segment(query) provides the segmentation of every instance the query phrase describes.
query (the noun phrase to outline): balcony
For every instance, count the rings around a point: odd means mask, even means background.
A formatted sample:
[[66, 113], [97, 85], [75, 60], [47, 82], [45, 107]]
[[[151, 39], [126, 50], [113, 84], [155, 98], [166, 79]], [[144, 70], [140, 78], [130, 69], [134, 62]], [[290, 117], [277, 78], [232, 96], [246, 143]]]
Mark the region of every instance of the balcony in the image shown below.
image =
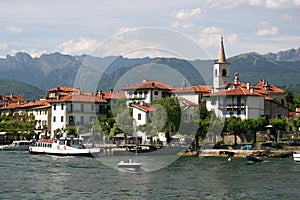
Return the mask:
[[219, 105], [219, 109], [234, 110], [243, 110], [247, 107], [243, 104], [245, 103], [240, 103], [242, 104], [227, 104], [226, 106], [222, 105]]

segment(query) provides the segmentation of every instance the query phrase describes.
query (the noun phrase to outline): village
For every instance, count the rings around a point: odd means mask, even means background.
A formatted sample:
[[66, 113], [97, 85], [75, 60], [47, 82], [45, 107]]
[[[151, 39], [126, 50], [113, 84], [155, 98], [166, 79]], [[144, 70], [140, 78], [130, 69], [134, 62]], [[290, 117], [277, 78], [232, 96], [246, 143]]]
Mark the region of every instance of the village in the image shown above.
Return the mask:
[[[102, 132], [101, 141], [111, 141], [128, 148], [132, 144], [158, 144], [165, 145], [173, 139], [193, 145], [197, 148], [203, 144], [205, 138], [216, 144], [247, 144], [259, 141], [270, 141], [275, 142], [279, 140], [290, 141], [298, 141], [300, 107], [291, 113], [288, 108], [284, 90], [272, 85], [266, 80], [260, 80], [254, 85], [240, 80], [238, 71], [230, 78], [230, 63], [227, 62], [224, 49], [223, 38], [221, 38], [218, 59], [212, 67], [213, 73], [213, 86], [203, 85], [187, 86], [184, 80], [179, 88], [157, 80], [142, 80], [138, 83], [126, 86], [120, 91], [86, 91], [68, 86], [58, 86], [47, 91], [44, 98], [27, 102], [23, 97], [12, 94], [0, 96], [0, 110], [2, 123], [12, 120], [26, 124], [31, 124], [31, 129], [16, 127], [12, 131], [6, 126], [0, 127], [0, 144], [8, 144], [14, 140], [29, 139], [53, 139], [63, 135], [63, 132], [67, 130], [75, 137], [83, 136], [97, 131]], [[206, 128], [199, 130], [199, 127], [192, 129], [192, 124], [204, 122], [205, 118], [199, 116], [202, 108], [211, 114], [204, 117], [208, 118], [229, 119], [238, 127], [238, 122], [253, 119], [263, 119], [263, 124], [255, 132], [255, 137], [245, 138], [245, 135], [236, 137], [241, 129], [228, 134], [214, 133], [212, 138], [207, 134], [211, 120], [206, 124]], [[179, 108], [179, 120], [172, 122], [174, 127], [170, 129], [163, 128], [168, 121], [160, 111], [159, 107], [155, 106], [160, 99], [175, 98]], [[269, 124], [271, 119], [279, 119], [287, 126], [288, 122], [294, 123], [290, 130], [281, 130]], [[180, 132], [178, 127], [185, 123], [187, 128]], [[122, 115], [126, 122], [116, 119]], [[169, 118], [168, 109], [164, 107], [167, 113], [165, 117]], [[97, 120], [101, 127], [96, 129]], [[247, 133], [252, 130], [248, 127]], [[222, 132], [221, 128], [218, 132]]]

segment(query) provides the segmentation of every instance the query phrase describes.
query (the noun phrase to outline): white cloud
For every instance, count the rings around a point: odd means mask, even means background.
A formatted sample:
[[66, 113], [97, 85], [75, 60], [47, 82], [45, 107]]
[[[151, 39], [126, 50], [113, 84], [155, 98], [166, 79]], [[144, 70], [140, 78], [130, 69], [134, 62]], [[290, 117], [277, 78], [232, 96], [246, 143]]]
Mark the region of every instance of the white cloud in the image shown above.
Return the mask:
[[31, 57], [36, 58], [34, 57], [39, 57], [43, 54], [47, 53], [46, 50], [38, 50], [34, 48], [28, 48], [20, 50], [13, 49], [9, 51], [9, 55], [14, 55], [19, 52], [24, 52], [28, 53]]
[[192, 21], [201, 17], [201, 15], [205, 13], [201, 8], [194, 8], [196, 9], [184, 10], [180, 10], [172, 12], [172, 15], [175, 19], [171, 24], [172, 27], [177, 27], [186, 28], [184, 29], [195, 27], [195, 23]]
[[216, 46], [214, 45], [219, 44], [215, 41], [219, 41], [222, 34], [221, 35], [222, 31], [220, 28], [213, 26], [205, 28], [201, 31], [200, 32], [200, 37], [199, 41], [201, 46]]
[[297, 6], [300, 6], [300, 0], [294, 0], [294, 4]]
[[252, 6], [259, 6], [263, 5], [263, 1], [261, 0], [249, 0], [249, 4]]
[[264, 7], [268, 9], [275, 9], [286, 8], [290, 8], [294, 7], [294, 5], [298, 3], [299, 6], [300, 4], [300, 0], [248, 0], [248, 4], [251, 6], [257, 6]]
[[92, 39], [86, 38], [81, 37], [77, 42], [73, 40], [70, 40], [65, 42], [60, 45], [57, 46], [57, 47], [62, 53], [69, 54], [73, 55], [78, 54], [88, 53], [94, 49], [98, 44], [98, 42], [97, 41]]
[[260, 29], [255, 33], [259, 36], [264, 36], [273, 35], [277, 35], [278, 33], [278, 29], [277, 27], [273, 27], [271, 28], [264, 28]]
[[13, 26], [7, 26], [6, 25], [5, 30], [11, 32], [15, 34], [19, 34], [24, 32], [23, 29]]
[[174, 15], [176, 19], [185, 21], [186, 20], [193, 18], [196, 18], [200, 17], [201, 14], [203, 14], [203, 12], [201, 8], [194, 8], [196, 9], [186, 10], [181, 10], [174, 12], [173, 11], [173, 15]]
[[271, 9], [275, 8], [274, 9], [282, 7], [282, 5], [286, 3], [288, 1], [286, 0], [266, 0], [265, 3], [266, 8], [271, 8]]
[[227, 41], [232, 44], [233, 43], [238, 39], [238, 37], [236, 33], [234, 33], [232, 34], [227, 37]]

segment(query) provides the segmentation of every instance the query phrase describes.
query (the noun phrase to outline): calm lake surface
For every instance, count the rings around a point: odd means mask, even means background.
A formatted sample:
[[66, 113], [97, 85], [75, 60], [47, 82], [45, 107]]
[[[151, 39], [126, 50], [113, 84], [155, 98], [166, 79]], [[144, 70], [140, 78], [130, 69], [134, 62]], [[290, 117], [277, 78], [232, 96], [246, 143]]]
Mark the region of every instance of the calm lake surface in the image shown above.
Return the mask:
[[[234, 158], [229, 163], [226, 158], [222, 158], [208, 157], [204, 158], [198, 157], [181, 157], [167, 166], [161, 168], [153, 171], [145, 169], [144, 173], [131, 173], [119, 171], [113, 166], [117, 161], [124, 160], [122, 157], [109, 157], [103, 162], [99, 159], [84, 157], [55, 157], [44, 155], [32, 155], [27, 152], [14, 152], [0, 151], [0, 199], [300, 199], [300, 163], [295, 162], [291, 159], [270, 159], [262, 163], [249, 164], [245, 158]], [[149, 156], [142, 157], [136, 156], [137, 160], [144, 160], [146, 164], [148, 160], [153, 160], [149, 163], [155, 164], [156, 159], [169, 159], [166, 155], [153, 159]], [[112, 165], [108, 164], [108, 159], [113, 160]]]

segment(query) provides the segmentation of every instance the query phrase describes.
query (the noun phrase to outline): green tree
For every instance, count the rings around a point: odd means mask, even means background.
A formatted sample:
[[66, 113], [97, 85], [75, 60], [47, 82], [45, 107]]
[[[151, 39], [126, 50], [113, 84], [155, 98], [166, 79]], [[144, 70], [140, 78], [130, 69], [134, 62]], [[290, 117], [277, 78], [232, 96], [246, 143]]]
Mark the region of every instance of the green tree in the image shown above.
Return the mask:
[[263, 130], [266, 124], [265, 121], [265, 117], [259, 117], [255, 119], [253, 118], [246, 119], [242, 121], [243, 125], [245, 129], [245, 131], [253, 135], [253, 142], [255, 145], [256, 141], [256, 132], [260, 130]]
[[163, 128], [161, 129], [164, 131], [168, 134], [169, 133], [174, 133], [178, 131], [180, 125], [181, 119], [181, 111], [180, 104], [177, 98], [175, 97], [166, 97], [168, 98], [164, 98], [157, 100], [153, 101], [152, 105], [161, 105], [164, 109], [167, 115], [166, 122]]
[[241, 118], [233, 117], [231, 117], [226, 119], [226, 127], [228, 132], [234, 135], [234, 144], [237, 145], [237, 135], [239, 135], [244, 132], [245, 128], [242, 123], [241, 120], [242, 122]]
[[116, 123], [123, 131], [125, 135], [132, 135], [134, 129], [133, 128], [133, 119], [130, 115], [129, 113], [129, 109], [128, 108], [124, 110], [123, 111], [118, 113], [115, 118]]
[[283, 118], [272, 118], [274, 119], [270, 119], [270, 124], [272, 125], [276, 132], [275, 139], [277, 143], [278, 132], [280, 131], [282, 131], [286, 130], [287, 126], [288, 128], [286, 120]]
[[287, 103], [287, 106], [291, 111], [291, 107], [294, 103], [294, 96], [291, 90], [286, 90], [284, 94], [284, 97]]

